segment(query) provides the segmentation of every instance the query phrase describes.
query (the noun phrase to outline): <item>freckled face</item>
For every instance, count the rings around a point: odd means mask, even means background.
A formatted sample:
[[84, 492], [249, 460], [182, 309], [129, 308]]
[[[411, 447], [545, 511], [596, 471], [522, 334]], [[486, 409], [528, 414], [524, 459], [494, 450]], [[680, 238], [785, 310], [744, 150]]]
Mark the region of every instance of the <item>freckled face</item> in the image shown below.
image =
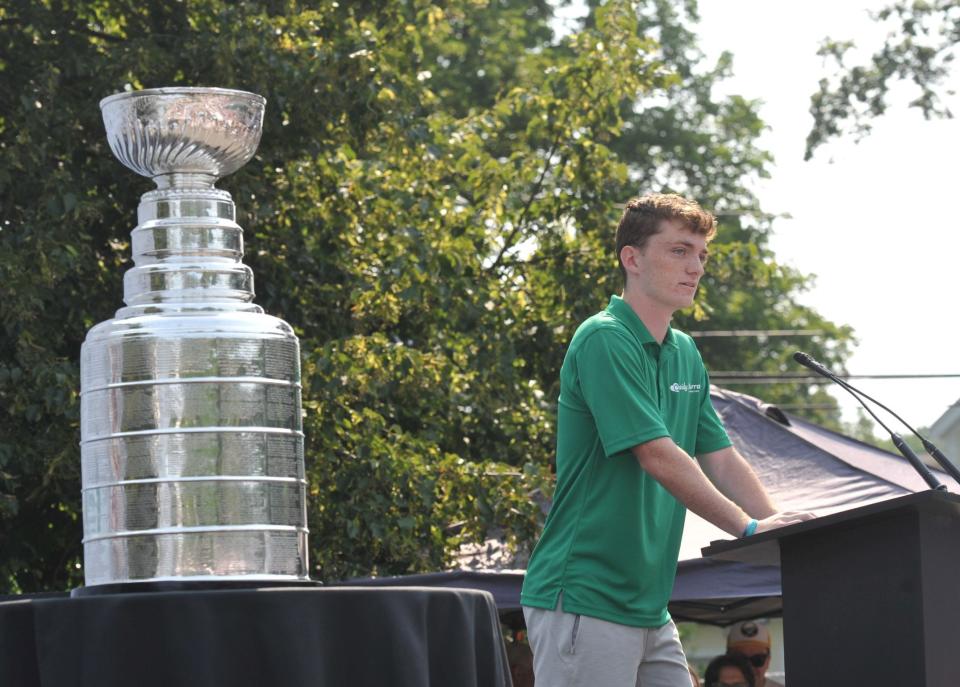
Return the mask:
[[671, 221], [664, 221], [658, 233], [650, 237], [642, 250], [633, 250], [632, 255], [636, 269], [630, 273], [629, 279], [636, 282], [635, 287], [649, 302], [672, 312], [692, 305], [700, 279], [705, 272], [704, 267], [707, 257], [706, 239]]

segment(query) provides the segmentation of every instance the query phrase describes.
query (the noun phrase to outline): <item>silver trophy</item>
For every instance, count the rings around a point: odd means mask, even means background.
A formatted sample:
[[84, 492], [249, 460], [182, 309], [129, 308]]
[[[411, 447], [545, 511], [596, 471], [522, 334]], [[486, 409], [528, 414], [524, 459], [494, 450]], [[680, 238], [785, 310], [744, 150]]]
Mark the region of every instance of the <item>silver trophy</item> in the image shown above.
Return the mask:
[[216, 180], [239, 169], [253, 156], [261, 135], [265, 99], [252, 93], [212, 88], [165, 88], [118, 94], [100, 101], [111, 151], [129, 168], [154, 180], [158, 188], [142, 195], [131, 243], [135, 266], [124, 274], [124, 307], [89, 331], [81, 355], [81, 434], [85, 580], [87, 586], [136, 582], [307, 580], [307, 539], [298, 342], [290, 326], [253, 304], [253, 272], [241, 262], [244, 241], [230, 194], [214, 187]]

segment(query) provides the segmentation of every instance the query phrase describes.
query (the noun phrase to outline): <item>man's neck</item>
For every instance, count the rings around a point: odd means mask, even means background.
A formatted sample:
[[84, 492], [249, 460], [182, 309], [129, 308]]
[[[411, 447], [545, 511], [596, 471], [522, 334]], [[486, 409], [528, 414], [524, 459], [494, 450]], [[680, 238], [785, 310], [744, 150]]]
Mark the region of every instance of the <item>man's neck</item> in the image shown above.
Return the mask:
[[663, 342], [672, 317], [673, 312], [663, 308], [645, 298], [642, 294], [624, 289], [622, 296], [623, 300], [633, 309], [654, 339], [659, 343]]

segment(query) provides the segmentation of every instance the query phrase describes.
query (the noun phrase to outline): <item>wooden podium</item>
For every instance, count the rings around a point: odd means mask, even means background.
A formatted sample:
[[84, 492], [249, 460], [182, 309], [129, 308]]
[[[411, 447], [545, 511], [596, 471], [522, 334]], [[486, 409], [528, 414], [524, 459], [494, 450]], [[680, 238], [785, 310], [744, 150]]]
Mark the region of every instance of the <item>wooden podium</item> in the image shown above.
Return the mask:
[[781, 566], [786, 671], [790, 687], [955, 687], [960, 686], [960, 495], [927, 490], [737, 540], [713, 542], [701, 552], [708, 558]]

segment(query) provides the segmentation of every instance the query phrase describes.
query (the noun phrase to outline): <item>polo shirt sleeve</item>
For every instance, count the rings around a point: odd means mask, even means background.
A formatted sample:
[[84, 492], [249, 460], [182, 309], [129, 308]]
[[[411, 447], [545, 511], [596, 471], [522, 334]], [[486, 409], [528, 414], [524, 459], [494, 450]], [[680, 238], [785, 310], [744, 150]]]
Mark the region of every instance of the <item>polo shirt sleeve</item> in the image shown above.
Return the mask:
[[576, 359], [579, 384], [583, 399], [593, 418], [605, 455], [611, 457], [632, 447], [670, 434], [660, 416], [655, 389], [650, 388], [643, 357], [637, 350], [637, 344], [622, 333], [611, 329], [600, 329], [589, 336], [580, 346]]
[[708, 375], [705, 369], [703, 375], [704, 382], [701, 389], [701, 396], [695, 455], [702, 455], [731, 446], [732, 442], [726, 432], [723, 424], [712, 404], [710, 393], [710, 384]]

